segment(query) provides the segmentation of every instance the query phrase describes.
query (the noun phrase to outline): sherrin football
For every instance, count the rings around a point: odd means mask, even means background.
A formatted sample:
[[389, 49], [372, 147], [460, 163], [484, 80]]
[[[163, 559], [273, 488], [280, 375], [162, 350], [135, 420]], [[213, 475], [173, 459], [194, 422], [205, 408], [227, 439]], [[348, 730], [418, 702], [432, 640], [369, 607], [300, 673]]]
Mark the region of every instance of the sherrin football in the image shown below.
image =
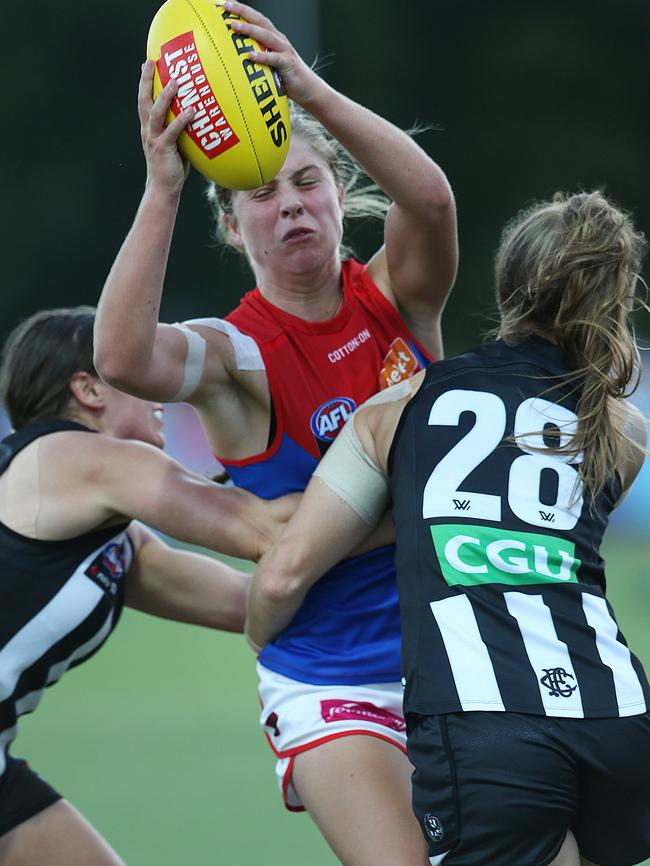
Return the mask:
[[269, 182], [279, 171], [286, 157], [290, 134], [289, 107], [279, 74], [270, 67], [253, 63], [248, 58], [248, 50], [261, 50], [256, 40], [228, 28], [227, 20], [240, 18], [212, 0], [167, 0], [155, 15], [148, 34], [147, 57], [155, 62], [153, 98], [158, 96], [170, 78], [175, 78], [179, 86], [177, 95], [172, 103], [167, 123], [189, 106], [196, 111], [192, 121], [180, 134], [178, 144], [181, 153], [196, 169], [219, 185], [234, 189], [251, 189]]

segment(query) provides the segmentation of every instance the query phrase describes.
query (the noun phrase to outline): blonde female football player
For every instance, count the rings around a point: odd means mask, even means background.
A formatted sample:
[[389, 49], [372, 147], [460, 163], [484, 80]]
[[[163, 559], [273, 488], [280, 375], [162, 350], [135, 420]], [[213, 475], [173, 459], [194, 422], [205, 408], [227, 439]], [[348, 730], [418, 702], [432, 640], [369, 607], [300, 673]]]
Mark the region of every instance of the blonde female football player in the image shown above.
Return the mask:
[[[233, 32], [258, 39], [268, 51], [249, 54], [249, 61], [277, 68], [295, 107], [288, 160], [274, 180], [259, 189], [233, 193], [213, 188], [211, 196], [224, 237], [247, 257], [258, 285], [226, 320], [198, 319], [179, 327], [157, 322], [167, 257], [186, 171], [175, 142], [181, 128], [192, 121], [190, 108], [166, 128], [163, 123], [176, 86], [174, 81], [152, 105], [152, 65], [144, 65], [138, 104], [148, 171], [146, 187], [136, 219], [106, 282], [97, 318], [96, 361], [100, 374], [117, 387], [152, 400], [187, 400], [197, 409], [212, 446], [236, 483], [264, 496], [301, 490], [350, 411], [378, 390], [407, 377], [441, 354], [440, 315], [456, 271], [457, 250], [454, 199], [443, 172], [408, 135], [377, 115], [334, 90], [303, 62], [285, 36], [265, 17], [247, 5], [227, 1], [224, 7], [248, 20], [231, 22]], [[354, 866], [389, 862], [394, 866], [421, 866], [427, 858], [409, 805], [410, 765], [404, 753], [405, 725], [401, 712], [398, 615], [392, 547], [383, 546], [337, 566], [308, 598], [292, 626], [262, 652], [259, 667], [264, 729], [278, 760], [278, 773], [287, 806], [308, 809], [341, 861]], [[354, 174], [342, 153], [346, 149], [391, 201], [384, 224], [384, 243], [365, 266], [348, 257], [341, 246], [344, 215], [378, 213], [377, 199], [350, 189]]]
[[598, 548], [610, 514], [633, 481], [643, 461], [648, 427], [641, 414], [623, 401], [639, 362], [629, 320], [645, 242], [628, 217], [598, 192], [556, 197], [525, 210], [505, 229], [496, 260], [496, 288], [501, 321], [498, 340], [431, 367], [391, 391], [370, 399], [353, 417], [323, 461], [278, 544], [261, 560], [251, 588], [247, 632], [262, 647], [285, 628], [311, 585], [338, 555], [358, 543], [392, 500], [397, 540], [397, 575], [402, 619], [408, 751], [414, 765], [413, 807], [429, 850], [429, 863], [447, 866], [631, 866], [650, 856], [650, 687], [640, 662], [629, 651], [605, 596], [605, 572]]
[[21, 715], [35, 710], [45, 688], [98, 650], [117, 623], [123, 604], [157, 615], [221, 630], [242, 631], [249, 576], [206, 556], [170, 548], [137, 520], [178, 538], [248, 558], [255, 558], [268, 546], [292, 507], [291, 502], [265, 503], [244, 491], [223, 488], [189, 472], [163, 453], [162, 406], [118, 392], [99, 379], [92, 364], [93, 309], [80, 308], [39, 312], [14, 329], [3, 351], [0, 395], [15, 431], [0, 443], [0, 814], [0, 866], [119, 866], [123, 861], [73, 807], [21, 760], [8, 753]]

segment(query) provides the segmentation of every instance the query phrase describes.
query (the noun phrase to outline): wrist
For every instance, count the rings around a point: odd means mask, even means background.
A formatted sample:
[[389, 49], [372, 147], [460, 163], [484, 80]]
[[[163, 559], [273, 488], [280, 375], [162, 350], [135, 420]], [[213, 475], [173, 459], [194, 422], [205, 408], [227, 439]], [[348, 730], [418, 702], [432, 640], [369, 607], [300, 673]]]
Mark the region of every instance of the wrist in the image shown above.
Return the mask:
[[322, 117], [328, 114], [327, 110], [334, 98], [341, 95], [316, 73], [310, 69], [309, 71], [311, 79], [307, 94], [301, 98], [294, 99], [303, 108], [318, 120], [322, 122]]
[[177, 209], [179, 205], [182, 191], [183, 183], [176, 185], [169, 185], [148, 175], [145, 185], [143, 200], [152, 205], [167, 208], [171, 207]]

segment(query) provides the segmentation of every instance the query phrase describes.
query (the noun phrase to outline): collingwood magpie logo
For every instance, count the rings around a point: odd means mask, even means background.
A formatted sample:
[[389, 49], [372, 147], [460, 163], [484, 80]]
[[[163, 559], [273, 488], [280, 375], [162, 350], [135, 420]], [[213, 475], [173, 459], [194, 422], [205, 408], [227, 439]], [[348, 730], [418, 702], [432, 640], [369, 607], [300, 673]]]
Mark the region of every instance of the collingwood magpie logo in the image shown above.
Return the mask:
[[423, 822], [426, 833], [432, 841], [436, 842], [441, 841], [444, 837], [444, 829], [442, 824], [438, 818], [431, 813], [426, 813]]
[[540, 683], [549, 690], [549, 696], [554, 697], [570, 697], [577, 688], [577, 685], [572, 685], [567, 680], [567, 678], [575, 681], [575, 677], [567, 672], [562, 666], [557, 668], [543, 669], [545, 675], [540, 678]]

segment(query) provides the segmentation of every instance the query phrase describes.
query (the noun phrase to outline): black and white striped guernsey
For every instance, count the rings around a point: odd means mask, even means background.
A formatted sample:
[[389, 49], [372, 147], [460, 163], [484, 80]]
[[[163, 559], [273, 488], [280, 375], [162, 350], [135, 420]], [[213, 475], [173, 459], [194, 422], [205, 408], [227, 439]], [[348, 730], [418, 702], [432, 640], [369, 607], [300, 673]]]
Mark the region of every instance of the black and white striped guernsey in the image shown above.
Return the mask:
[[514, 347], [498, 341], [428, 368], [423, 385], [403, 413], [391, 448], [389, 467], [397, 536], [397, 575], [402, 619], [405, 710], [425, 715], [464, 711], [508, 711], [564, 717], [615, 717], [646, 713], [650, 699], [650, 690], [640, 662], [630, 653], [605, 596], [605, 575], [599, 547], [610, 513], [622, 489], [617, 476], [592, 503], [579, 482], [575, 459], [548, 449], [566, 444], [576, 427], [576, 396], [563, 381], [570, 371], [559, 349], [543, 340], [528, 339]]
[[[126, 531], [127, 524], [118, 525], [62, 541], [41, 541], [22, 536], [0, 522], [0, 775], [4, 772], [8, 747], [16, 735], [18, 717], [35, 709], [46, 687], [57, 681], [67, 669], [88, 659], [106, 639], [116, 624], [122, 609], [124, 593], [124, 575], [130, 565], [132, 552]], [[14, 456], [38, 437], [62, 430], [88, 430], [81, 425], [66, 421], [53, 421], [29, 426], [5, 438], [0, 445], [0, 473], [5, 471]]]

